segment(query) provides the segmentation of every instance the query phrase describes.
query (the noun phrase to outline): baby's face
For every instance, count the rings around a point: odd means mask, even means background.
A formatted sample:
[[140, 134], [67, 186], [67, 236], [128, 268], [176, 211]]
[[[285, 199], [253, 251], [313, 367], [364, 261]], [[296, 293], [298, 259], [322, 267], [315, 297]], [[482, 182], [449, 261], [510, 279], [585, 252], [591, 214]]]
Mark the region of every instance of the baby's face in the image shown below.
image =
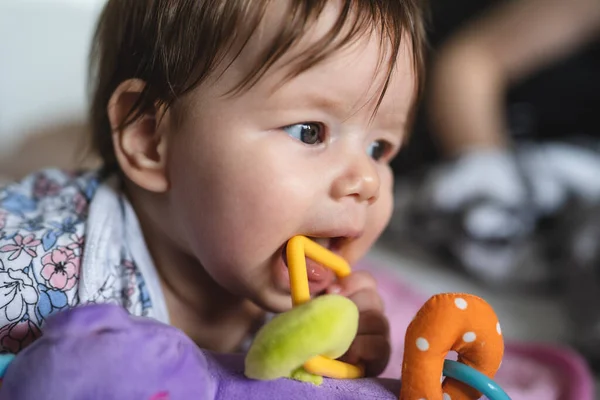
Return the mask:
[[[385, 75], [385, 64], [377, 71], [380, 52], [378, 37], [365, 37], [281, 86], [281, 79], [289, 70], [284, 66], [301, 48], [291, 52], [251, 89], [234, 96], [224, 96], [244, 75], [256, 43], [252, 43], [220, 80], [204, 85], [188, 98], [188, 108], [175, 132], [169, 132], [168, 159], [170, 187], [168, 195], [169, 215], [178, 232], [180, 245], [197, 259], [217, 282], [229, 291], [249, 298], [267, 309], [281, 311], [291, 307], [287, 270], [283, 258], [283, 250], [287, 240], [296, 235], [323, 238], [320, 242], [353, 263], [367, 252], [389, 221], [393, 204], [393, 175], [388, 163], [401, 144], [414, 92], [414, 75], [406, 42], [387, 92], [374, 118], [373, 114]], [[333, 274], [312, 275], [312, 293], [321, 291], [333, 281]], [[326, 17], [317, 26], [329, 23]], [[310, 46], [310, 36], [304, 45]]]

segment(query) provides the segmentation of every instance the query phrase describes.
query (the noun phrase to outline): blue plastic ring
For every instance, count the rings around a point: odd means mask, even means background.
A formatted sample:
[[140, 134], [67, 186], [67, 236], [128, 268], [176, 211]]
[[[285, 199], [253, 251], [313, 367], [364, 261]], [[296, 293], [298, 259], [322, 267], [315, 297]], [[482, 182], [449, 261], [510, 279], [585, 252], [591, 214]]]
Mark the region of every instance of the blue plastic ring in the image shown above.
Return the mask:
[[0, 354], [0, 379], [3, 378], [8, 367], [15, 357], [13, 354]]
[[457, 361], [449, 360], [444, 361], [443, 375], [461, 382], [475, 389], [483, 394], [490, 400], [511, 400], [504, 390], [501, 389], [500, 386], [491, 379], [477, 370]]

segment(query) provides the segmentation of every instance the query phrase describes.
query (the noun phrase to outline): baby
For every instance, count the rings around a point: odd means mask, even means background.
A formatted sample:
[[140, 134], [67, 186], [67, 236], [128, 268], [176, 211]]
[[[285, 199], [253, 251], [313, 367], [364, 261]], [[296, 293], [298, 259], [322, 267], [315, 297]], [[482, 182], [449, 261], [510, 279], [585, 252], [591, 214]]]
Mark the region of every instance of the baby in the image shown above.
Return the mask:
[[[75, 174], [45, 169], [0, 190], [0, 343], [2, 351], [16, 353], [37, 338], [47, 317], [65, 308], [92, 303], [115, 303], [134, 315], [150, 317], [181, 329], [201, 347], [222, 352], [240, 351], [269, 314], [291, 308], [289, 279], [284, 257], [286, 241], [296, 235], [307, 235], [354, 264], [368, 251], [388, 222], [393, 206], [391, 161], [405, 139], [420, 86], [424, 36], [418, 0], [293, 0], [279, 1], [223, 0], [109, 0], [100, 18], [92, 50], [92, 142], [103, 161], [102, 170]], [[388, 326], [374, 278], [361, 271], [339, 281], [326, 269], [310, 260], [307, 265], [311, 294], [340, 293], [355, 302], [361, 313], [358, 334], [344, 360], [365, 363], [368, 375], [378, 375], [386, 366], [390, 350]]]

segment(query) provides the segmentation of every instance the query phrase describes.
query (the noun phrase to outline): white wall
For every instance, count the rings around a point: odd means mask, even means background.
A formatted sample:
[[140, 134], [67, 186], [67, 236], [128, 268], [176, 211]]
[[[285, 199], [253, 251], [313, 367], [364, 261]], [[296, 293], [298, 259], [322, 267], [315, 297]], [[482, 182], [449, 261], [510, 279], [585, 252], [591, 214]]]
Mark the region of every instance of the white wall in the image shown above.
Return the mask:
[[85, 118], [87, 103], [86, 90], [87, 56], [92, 33], [96, 19], [105, 0], [0, 0], [0, 155], [10, 152], [23, 138], [26, 133], [44, 126]]

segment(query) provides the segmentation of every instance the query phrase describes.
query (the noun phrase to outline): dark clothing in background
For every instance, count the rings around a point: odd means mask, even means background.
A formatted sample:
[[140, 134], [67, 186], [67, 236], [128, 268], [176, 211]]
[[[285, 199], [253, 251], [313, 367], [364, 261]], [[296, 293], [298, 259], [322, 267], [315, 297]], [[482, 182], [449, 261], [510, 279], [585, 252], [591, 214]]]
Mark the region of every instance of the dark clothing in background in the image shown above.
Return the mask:
[[[506, 291], [515, 290], [531, 293], [541, 289], [561, 298], [570, 319], [571, 343], [600, 370], [600, 312], [596, 306], [600, 298], [600, 144], [600, 38], [569, 57], [551, 64], [509, 88], [506, 97], [506, 121], [516, 146], [500, 155], [501, 163], [495, 163], [493, 155], [483, 154], [476, 165], [468, 164], [468, 170], [460, 169], [468, 155], [455, 160], [444, 160], [428, 127], [426, 104], [422, 103], [408, 143], [392, 164], [398, 183], [394, 217], [388, 230], [397, 243], [408, 242], [409, 247], [419, 247], [447, 264], [486, 284]], [[434, 202], [430, 191], [433, 172], [452, 172], [456, 168], [463, 172], [458, 179], [446, 178], [452, 183], [439, 192], [447, 194], [466, 182], [464, 190], [468, 192], [478, 171], [495, 172], [488, 166], [514, 166], [517, 172], [510, 176], [509, 188], [524, 186], [529, 196], [517, 205], [504, 203], [495, 193], [484, 188], [456, 209], [444, 209]], [[431, 47], [430, 60], [440, 46], [467, 22], [502, 0], [429, 0], [431, 11], [429, 38]], [[507, 194], [505, 179], [500, 186], [502, 194]], [[560, 199], [553, 203], [541, 201], [553, 197]]]
[[[507, 119], [511, 133], [517, 138], [536, 141], [552, 139], [569, 140], [573, 135], [582, 136], [600, 137], [600, 39], [570, 57], [555, 63], [537, 72], [523, 81], [511, 87], [507, 95]], [[431, 18], [429, 34], [432, 55], [445, 41], [468, 21], [481, 15], [487, 8], [501, 2], [497, 0], [430, 0]], [[437, 161], [441, 158], [426, 121], [426, 107], [422, 106], [408, 144], [392, 164], [396, 176], [401, 176]]]

